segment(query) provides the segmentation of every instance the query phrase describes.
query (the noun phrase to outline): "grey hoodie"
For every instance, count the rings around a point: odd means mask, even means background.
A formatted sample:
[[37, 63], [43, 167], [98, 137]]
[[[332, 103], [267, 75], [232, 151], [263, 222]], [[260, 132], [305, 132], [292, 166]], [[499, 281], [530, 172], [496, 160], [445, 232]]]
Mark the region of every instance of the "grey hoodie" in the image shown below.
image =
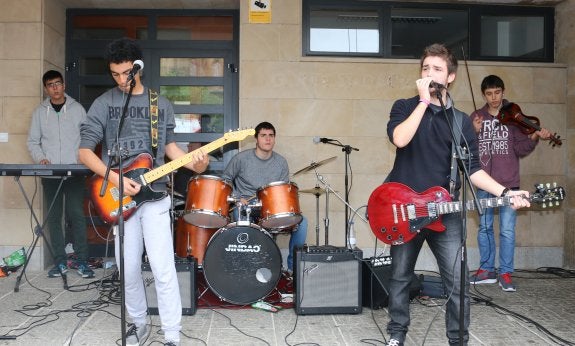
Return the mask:
[[55, 111], [50, 102], [50, 98], [46, 98], [33, 112], [27, 143], [28, 149], [32, 158], [35, 163], [39, 163], [43, 158], [49, 160], [51, 164], [78, 164], [78, 151], [80, 140], [80, 124], [86, 120], [86, 112], [82, 105], [78, 103], [75, 99], [66, 94], [66, 100], [64, 105], [59, 113]]

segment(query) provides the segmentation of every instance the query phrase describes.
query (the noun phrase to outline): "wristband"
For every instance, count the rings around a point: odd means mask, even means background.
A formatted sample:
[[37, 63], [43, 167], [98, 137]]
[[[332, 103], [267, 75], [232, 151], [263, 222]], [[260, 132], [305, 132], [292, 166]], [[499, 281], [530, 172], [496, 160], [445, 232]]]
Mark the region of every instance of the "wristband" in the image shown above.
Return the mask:
[[504, 189], [501, 194], [500, 197], [505, 197], [510, 190], [509, 188], [504, 188]]
[[429, 106], [430, 102], [430, 100], [424, 99], [423, 98], [418, 101], [422, 103], [423, 103], [427, 106]]

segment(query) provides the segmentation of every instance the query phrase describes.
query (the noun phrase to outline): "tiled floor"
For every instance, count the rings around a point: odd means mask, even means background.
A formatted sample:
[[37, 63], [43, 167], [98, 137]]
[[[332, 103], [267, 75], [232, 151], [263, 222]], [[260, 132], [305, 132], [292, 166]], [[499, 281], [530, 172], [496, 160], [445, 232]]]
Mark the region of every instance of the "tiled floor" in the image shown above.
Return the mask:
[[[13, 292], [18, 272], [0, 280], [0, 335], [17, 336], [15, 340], [0, 340], [0, 345], [108, 345], [121, 344], [120, 331], [120, 309], [114, 298], [113, 290], [117, 284], [107, 281], [83, 279], [74, 273], [68, 273], [69, 290], [64, 290], [62, 279], [48, 279], [45, 272], [28, 272], [19, 286], [19, 292]], [[282, 310], [276, 313], [253, 309], [220, 309], [199, 309], [194, 316], [183, 316], [182, 345], [382, 345], [388, 316], [386, 309], [374, 310], [364, 308], [360, 315], [296, 315], [293, 309]], [[514, 293], [505, 293], [496, 285], [480, 285], [471, 291], [491, 303], [473, 303], [470, 345], [573, 345], [575, 341], [575, 281], [572, 274], [565, 278], [553, 274], [518, 272], [514, 275], [518, 290]], [[411, 306], [412, 320], [406, 345], [446, 345], [442, 299], [414, 300]], [[151, 316], [152, 334], [146, 345], [161, 345], [162, 337], [158, 332], [160, 322], [157, 316]], [[96, 279], [103, 279], [104, 270], [98, 269]]]

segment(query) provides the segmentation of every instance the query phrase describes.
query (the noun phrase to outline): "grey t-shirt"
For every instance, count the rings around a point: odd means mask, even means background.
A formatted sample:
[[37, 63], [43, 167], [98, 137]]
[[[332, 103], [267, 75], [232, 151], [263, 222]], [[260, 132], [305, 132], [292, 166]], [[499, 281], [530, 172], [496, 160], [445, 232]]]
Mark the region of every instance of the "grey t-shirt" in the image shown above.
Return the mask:
[[240, 197], [248, 199], [256, 195], [256, 191], [260, 188], [273, 182], [281, 181], [285, 182], [289, 181], [289, 169], [286, 158], [275, 152], [272, 152], [272, 156], [267, 160], [263, 160], [257, 157], [255, 153], [255, 149], [249, 149], [241, 152], [234, 156], [229, 163], [223, 173], [223, 178], [233, 183], [233, 193], [236, 198]]
[[[118, 125], [124, 105], [126, 96], [118, 87], [109, 90], [97, 98], [89, 109], [86, 120], [81, 126], [81, 135], [80, 148], [86, 148], [94, 150], [98, 143], [102, 142], [102, 159], [105, 164], [108, 160], [108, 149], [111, 148], [116, 139]], [[125, 167], [139, 154], [144, 153], [152, 154], [151, 137], [149, 89], [146, 87], [143, 93], [138, 95], [132, 95], [128, 106], [127, 113], [120, 136], [120, 144], [126, 154]], [[165, 97], [160, 96], [158, 102], [158, 146], [153, 168], [164, 165], [165, 145], [175, 141], [174, 134], [175, 122], [173, 108], [170, 102]], [[154, 182], [154, 188], [165, 189], [165, 183], [169, 178], [163, 177]]]

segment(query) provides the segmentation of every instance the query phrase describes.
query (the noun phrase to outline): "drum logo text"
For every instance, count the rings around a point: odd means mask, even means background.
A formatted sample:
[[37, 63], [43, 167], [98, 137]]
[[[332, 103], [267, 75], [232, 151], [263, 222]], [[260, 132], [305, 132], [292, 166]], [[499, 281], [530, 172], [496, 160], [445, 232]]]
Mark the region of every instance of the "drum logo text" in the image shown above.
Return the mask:
[[246, 245], [228, 244], [228, 245], [225, 249], [225, 251], [230, 252], [240, 252], [259, 253], [261, 250], [261, 245]]

